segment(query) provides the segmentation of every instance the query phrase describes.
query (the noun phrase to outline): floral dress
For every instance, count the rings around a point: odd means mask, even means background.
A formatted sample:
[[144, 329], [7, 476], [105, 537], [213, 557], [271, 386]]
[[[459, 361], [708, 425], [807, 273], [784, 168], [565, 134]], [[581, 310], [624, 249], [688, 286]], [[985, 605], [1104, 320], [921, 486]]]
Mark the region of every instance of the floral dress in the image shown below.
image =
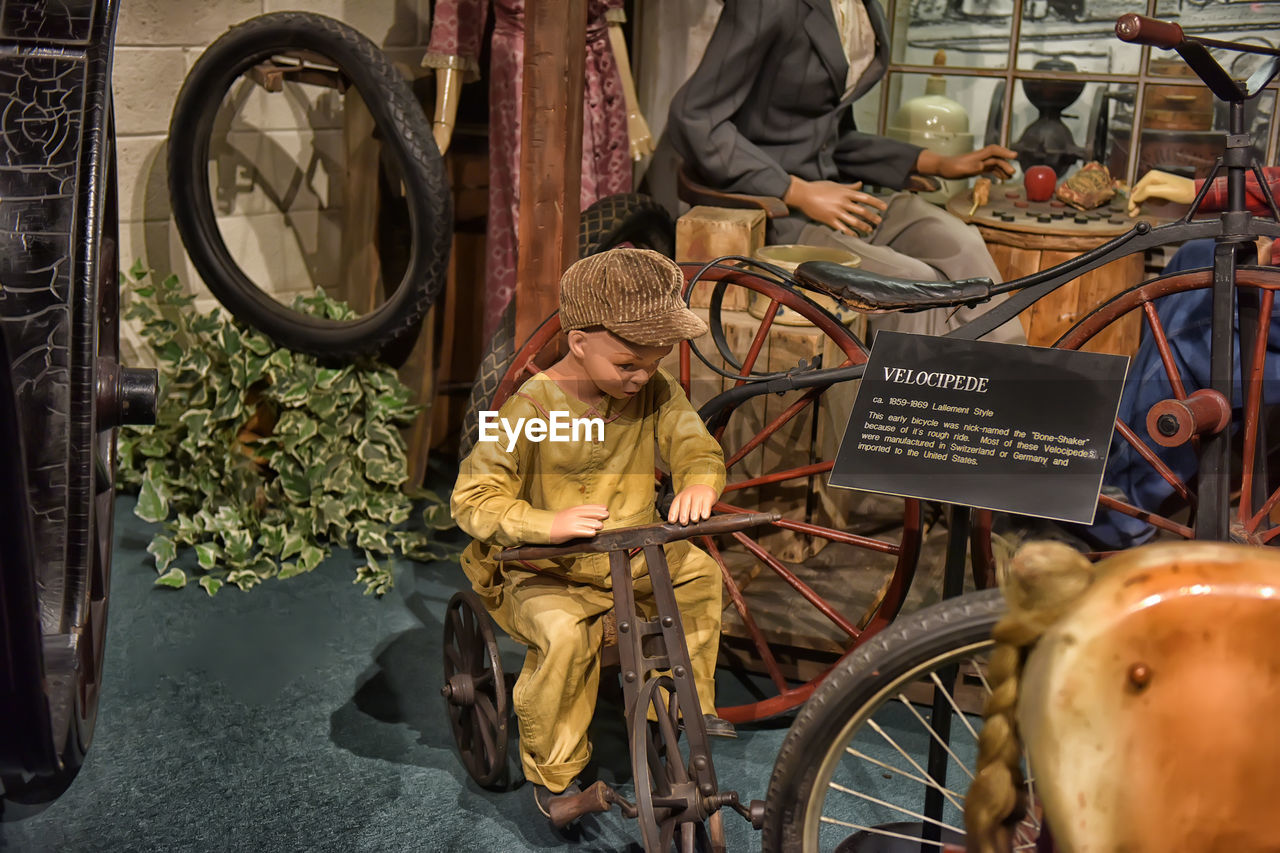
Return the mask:
[[[522, 85], [524, 54], [524, 0], [493, 0], [495, 20], [490, 55], [489, 132], [490, 137], [489, 198], [486, 244], [484, 319], [484, 338], [491, 337], [516, 287]], [[623, 21], [623, 0], [589, 0], [585, 64], [582, 169], [580, 200], [581, 209], [608, 195], [630, 191], [632, 184], [626, 110], [621, 80], [608, 40], [608, 23]], [[490, 0], [440, 0], [434, 8], [431, 37], [425, 64], [432, 67], [461, 69], [466, 83], [479, 78], [478, 56]]]

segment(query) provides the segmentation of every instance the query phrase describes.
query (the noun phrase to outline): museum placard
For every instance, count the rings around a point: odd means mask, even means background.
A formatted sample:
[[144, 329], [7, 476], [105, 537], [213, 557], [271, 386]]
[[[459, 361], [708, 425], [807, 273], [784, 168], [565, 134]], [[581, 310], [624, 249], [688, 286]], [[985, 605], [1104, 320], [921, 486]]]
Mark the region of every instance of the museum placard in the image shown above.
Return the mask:
[[1092, 523], [1128, 363], [1124, 356], [962, 340], [885, 331], [877, 335], [829, 481], [830, 485], [1082, 523]]

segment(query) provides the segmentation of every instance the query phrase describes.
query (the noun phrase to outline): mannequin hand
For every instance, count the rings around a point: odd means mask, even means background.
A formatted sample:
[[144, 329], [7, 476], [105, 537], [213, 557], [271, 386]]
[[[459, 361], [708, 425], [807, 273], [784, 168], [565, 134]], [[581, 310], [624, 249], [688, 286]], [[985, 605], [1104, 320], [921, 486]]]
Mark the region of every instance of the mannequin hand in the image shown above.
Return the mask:
[[630, 143], [630, 156], [633, 161], [638, 161], [654, 151], [654, 143], [650, 129], [642, 114], [638, 112], [628, 112], [628, 135]]
[[921, 174], [954, 179], [970, 177], [987, 172], [995, 172], [1006, 178], [1012, 177], [1016, 168], [1009, 161], [1017, 158], [1016, 152], [998, 145], [988, 145], [983, 148], [966, 154], [946, 156], [927, 150], [922, 150], [918, 158], [915, 170]]
[[557, 512], [552, 522], [550, 536], [550, 544], [559, 544], [577, 537], [593, 537], [603, 528], [603, 520], [608, 518], [609, 514], [607, 507], [600, 505], [583, 505], [565, 509]]
[[816, 181], [810, 182], [791, 176], [791, 183], [783, 200], [788, 205], [799, 209], [811, 219], [826, 225], [841, 233], [853, 235], [857, 232], [868, 234], [882, 221], [879, 212], [887, 208], [887, 203], [883, 199], [860, 191], [863, 183], [842, 184], [830, 181]]
[[1143, 175], [1135, 185], [1129, 196], [1128, 209], [1129, 216], [1136, 216], [1139, 211], [1139, 205], [1149, 198], [1162, 199], [1183, 204], [1190, 204], [1195, 199], [1195, 185], [1193, 180], [1153, 169]]
[[442, 157], [447, 151], [451, 141], [452, 131], [452, 127], [441, 121], [433, 122], [432, 135]]
[[687, 487], [677, 494], [673, 500], [668, 516], [668, 522], [686, 524], [703, 520], [710, 517], [712, 508], [718, 496], [715, 490], [709, 486], [700, 484]]
[[436, 82], [436, 102], [432, 118], [432, 136], [442, 157], [448, 151], [455, 124], [462, 83], [462, 72], [455, 68], [439, 68], [435, 70]]

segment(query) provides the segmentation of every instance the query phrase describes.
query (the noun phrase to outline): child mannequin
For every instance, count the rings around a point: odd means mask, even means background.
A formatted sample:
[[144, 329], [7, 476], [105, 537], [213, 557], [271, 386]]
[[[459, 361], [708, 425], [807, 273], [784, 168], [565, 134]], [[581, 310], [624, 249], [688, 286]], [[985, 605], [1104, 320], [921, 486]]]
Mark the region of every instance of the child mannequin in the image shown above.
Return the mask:
[[[609, 529], [659, 521], [654, 505], [655, 447], [671, 468], [676, 494], [667, 520], [684, 524], [707, 518], [726, 481], [723, 456], [675, 380], [657, 365], [676, 342], [703, 334], [706, 324], [683, 305], [680, 295], [684, 279], [679, 267], [657, 252], [621, 248], [575, 262], [560, 280], [561, 325], [568, 330], [569, 354], [531, 379], [499, 410], [499, 420], [548, 419], [556, 412], [603, 421], [603, 433], [574, 441], [482, 440], [462, 463], [451, 502], [454, 519], [474, 540], [461, 557], [462, 567], [496, 622], [528, 650], [512, 696], [519, 721], [522, 765], [544, 814], [554, 794], [578, 792], [575, 778], [590, 758], [587, 728], [594, 710], [599, 674], [600, 617], [613, 606], [607, 553], [500, 565], [493, 557], [501, 548], [518, 544], [554, 544]], [[710, 557], [686, 541], [666, 546], [666, 555], [686, 631], [694, 679], [709, 733], [732, 736], [732, 726], [714, 716], [714, 673], [722, 610], [719, 568]], [[639, 606], [653, 615], [652, 587], [642, 555], [637, 554], [631, 565]]]

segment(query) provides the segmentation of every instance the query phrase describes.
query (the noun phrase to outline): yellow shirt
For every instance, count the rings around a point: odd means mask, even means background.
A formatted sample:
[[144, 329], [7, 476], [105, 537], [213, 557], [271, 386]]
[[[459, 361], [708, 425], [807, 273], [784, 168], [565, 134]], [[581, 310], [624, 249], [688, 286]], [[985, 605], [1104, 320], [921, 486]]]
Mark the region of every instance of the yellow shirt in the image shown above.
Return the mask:
[[[636, 396], [625, 400], [607, 398], [591, 407], [569, 394], [544, 373], [537, 374], [503, 405], [498, 416], [514, 428], [519, 418], [548, 420], [553, 412], [567, 413], [568, 418], [600, 418], [603, 422], [603, 440], [566, 441], [533, 441], [521, 436], [508, 451], [508, 433], [499, 425], [496, 441], [479, 441], [461, 465], [451, 500], [452, 514], [458, 525], [474, 539], [462, 556], [462, 567], [481, 593], [498, 583], [499, 563], [492, 557], [504, 547], [520, 544], [548, 544], [553, 516], [562, 509], [595, 503], [608, 507], [605, 530], [660, 521], [655, 508], [655, 472], [659, 455], [671, 468], [676, 492], [695, 484], [709, 485], [719, 494], [726, 482], [723, 455], [675, 379], [660, 368]], [[607, 553], [536, 562], [537, 568], [581, 582], [610, 587]], [[633, 572], [643, 572], [643, 560], [633, 561]]]

